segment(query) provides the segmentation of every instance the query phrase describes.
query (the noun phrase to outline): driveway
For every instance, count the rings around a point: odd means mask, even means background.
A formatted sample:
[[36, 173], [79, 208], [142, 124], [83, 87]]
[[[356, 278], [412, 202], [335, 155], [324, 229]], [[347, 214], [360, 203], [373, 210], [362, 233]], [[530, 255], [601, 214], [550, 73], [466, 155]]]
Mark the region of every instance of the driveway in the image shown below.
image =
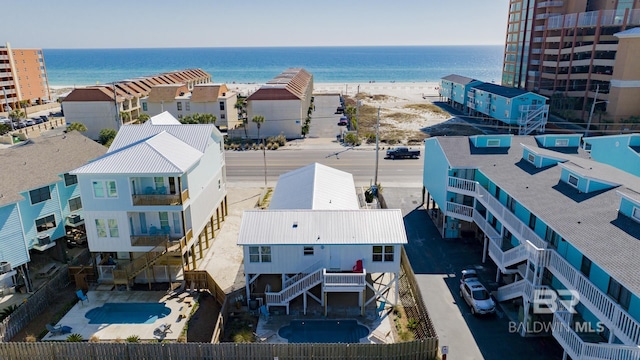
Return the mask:
[[482, 282], [491, 290], [497, 285], [494, 283], [496, 270], [489, 258], [486, 263], [482, 264], [482, 244], [474, 240], [450, 239], [442, 239], [437, 230], [421, 205], [421, 188], [383, 188], [383, 194], [389, 208], [398, 208], [402, 210], [408, 239], [405, 249], [417, 279], [420, 290], [439, 337], [441, 346], [448, 346], [450, 359], [562, 359], [562, 349], [552, 337], [532, 337], [524, 338], [515, 333], [509, 333], [509, 320], [499, 306], [497, 316], [477, 318], [471, 315], [469, 307], [459, 296], [459, 276], [461, 268], [472, 267], [477, 269]]
[[314, 138], [329, 138], [336, 139], [336, 136], [346, 129], [337, 125], [342, 114], [335, 114], [336, 110], [340, 105], [340, 96], [336, 94], [314, 94], [314, 103], [315, 109], [312, 113], [310, 126], [309, 137]]

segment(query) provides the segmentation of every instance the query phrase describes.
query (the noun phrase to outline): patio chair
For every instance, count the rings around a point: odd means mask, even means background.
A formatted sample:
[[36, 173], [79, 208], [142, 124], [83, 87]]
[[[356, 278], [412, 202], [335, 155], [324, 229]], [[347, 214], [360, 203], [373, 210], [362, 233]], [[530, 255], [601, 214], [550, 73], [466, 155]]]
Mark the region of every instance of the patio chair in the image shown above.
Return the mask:
[[52, 336], [56, 336], [71, 333], [72, 328], [68, 326], [64, 326], [60, 325], [54, 326], [50, 324], [46, 324], [46, 330], [50, 332]]
[[76, 294], [79, 300], [84, 304], [84, 300], [85, 301], [89, 302], [87, 295], [85, 295], [81, 289], [78, 289], [76, 292]]
[[170, 235], [171, 231], [171, 227], [168, 225], [161, 227], [161, 233], [164, 235]]
[[151, 195], [155, 193], [154, 188], [149, 186], [145, 188], [144, 193], [146, 195]]
[[268, 320], [270, 315], [268, 309], [266, 305], [262, 305], [260, 308], [260, 315], [266, 319], [264, 320]]
[[152, 225], [151, 227], [150, 225], [149, 231], [149, 235], [158, 235], [158, 228]]
[[386, 306], [386, 302], [385, 301], [381, 301], [377, 309], [376, 308], [376, 313], [379, 318], [382, 317], [382, 313], [384, 312]]

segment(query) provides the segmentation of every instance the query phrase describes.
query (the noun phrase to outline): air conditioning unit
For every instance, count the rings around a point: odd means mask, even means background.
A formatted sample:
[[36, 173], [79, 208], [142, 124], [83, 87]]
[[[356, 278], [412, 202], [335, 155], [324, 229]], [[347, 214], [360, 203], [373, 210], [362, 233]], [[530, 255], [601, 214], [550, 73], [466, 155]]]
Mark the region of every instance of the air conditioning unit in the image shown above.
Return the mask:
[[80, 215], [76, 214], [75, 214], [68, 216], [68, 220], [70, 224], [76, 224], [82, 221], [83, 221], [83, 219]]
[[11, 264], [9, 262], [3, 261], [1, 262], [0, 263], [0, 274], [3, 274], [12, 270]]
[[37, 236], [38, 244], [41, 246], [47, 245], [52, 242], [51, 241], [50, 235], [39, 235]]

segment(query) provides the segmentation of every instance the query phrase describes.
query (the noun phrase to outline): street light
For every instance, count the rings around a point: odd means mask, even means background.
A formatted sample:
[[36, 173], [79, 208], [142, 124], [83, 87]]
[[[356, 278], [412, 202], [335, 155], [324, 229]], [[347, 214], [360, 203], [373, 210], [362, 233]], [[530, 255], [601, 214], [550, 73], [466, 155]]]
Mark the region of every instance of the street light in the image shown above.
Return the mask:
[[597, 85], [594, 100], [591, 106], [586, 129], [584, 137], [588, 137], [589, 132], [595, 108], [595, 105], [599, 103], [608, 103], [608, 100], [605, 100], [597, 101], [597, 98], [599, 90], [599, 85]]

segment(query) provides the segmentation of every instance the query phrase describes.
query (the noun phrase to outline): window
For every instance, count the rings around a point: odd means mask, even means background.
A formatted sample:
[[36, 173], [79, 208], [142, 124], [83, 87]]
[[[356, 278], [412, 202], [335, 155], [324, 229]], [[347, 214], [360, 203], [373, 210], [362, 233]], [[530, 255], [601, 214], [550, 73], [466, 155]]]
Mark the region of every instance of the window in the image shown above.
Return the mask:
[[487, 141], [487, 147], [499, 147], [500, 145], [500, 140], [498, 139], [490, 139], [488, 140]]
[[634, 207], [632, 213], [632, 217], [636, 220], [640, 221], [640, 208], [636, 207]]
[[218, 188], [220, 191], [221, 187], [221, 179], [218, 179]]
[[190, 102], [188, 101], [185, 102], [185, 107], [186, 111], [190, 111]]
[[314, 247], [312, 246], [305, 246], [303, 252], [304, 256], [313, 256], [314, 254]]
[[557, 249], [559, 243], [561, 239], [561, 237], [554, 231], [549, 227], [548, 226], [545, 235], [545, 239], [549, 244], [551, 248], [556, 249]]
[[146, 214], [144, 213], [139, 213], [140, 228], [142, 233], [145, 234], [147, 233], [147, 229]]
[[507, 198], [507, 208], [513, 213], [515, 213], [515, 201], [512, 197], [508, 195]]
[[72, 175], [68, 173], [65, 173], [64, 176], [65, 187], [66, 185], [67, 187], [72, 185], [77, 184], [77, 177], [76, 175]]
[[144, 112], [147, 112], [148, 111], [148, 107], [146, 106], [148, 106], [146, 102], [143, 102], [142, 104], [142, 108]]
[[270, 246], [249, 246], [249, 252], [250, 262], [255, 263], [260, 262], [267, 263], [271, 263], [271, 250]]
[[225, 109], [225, 103], [223, 102], [219, 102], [220, 111], [224, 111]]
[[41, 218], [35, 220], [35, 224], [36, 226], [37, 232], [42, 232], [56, 227], [55, 215], [52, 215], [54, 214]]
[[154, 182], [156, 190], [159, 190], [164, 187], [164, 177], [154, 177]]
[[582, 257], [582, 258], [580, 271], [587, 277], [591, 276], [590, 275], [590, 271], [592, 262], [585, 256]]
[[118, 224], [116, 219], [110, 219], [106, 220], [102, 219], [95, 219], [96, 228], [97, 236], [102, 238], [111, 237], [119, 237], [119, 233]]
[[182, 111], [182, 102], [178, 101], [176, 105], [177, 105], [177, 111]]
[[569, 140], [567, 139], [556, 139], [555, 142], [555, 146], [558, 147], [564, 147], [568, 146]]
[[106, 238], [107, 236], [106, 228], [106, 224], [105, 220], [101, 219], [96, 219], [95, 221], [97, 233], [97, 236], [101, 238]]
[[71, 199], [68, 201], [70, 211], [73, 212], [82, 209], [82, 204], [81, 199], [80, 197], [76, 197]]
[[373, 246], [372, 257], [372, 261], [377, 262], [389, 262], [394, 261], [394, 247], [392, 246]]
[[179, 234], [181, 233], [181, 228], [180, 213], [176, 212], [174, 212], [173, 214], [172, 212], [173, 221], [174, 233]]
[[535, 163], [535, 156], [532, 154], [530, 152], [527, 156], [527, 160], [532, 163]]
[[166, 212], [159, 212], [159, 216], [161, 229], [165, 229], [170, 226], [169, 225], [168, 213]]
[[495, 196], [498, 200], [500, 197], [501, 190], [500, 187], [496, 186], [495, 191]]
[[35, 204], [51, 199], [51, 195], [49, 186], [44, 187], [33, 190], [32, 189], [29, 193], [32, 205]]
[[571, 174], [569, 174], [568, 179], [568, 183], [576, 187], [578, 186], [578, 178], [575, 176]]
[[536, 223], [537, 221], [537, 217], [532, 213], [530, 213], [529, 224], [530, 229], [535, 230]]
[[109, 219], [108, 221], [109, 233], [110, 237], [119, 237], [119, 232], [118, 227], [117, 220], [113, 219]]
[[607, 294], [616, 301], [624, 308], [628, 310], [630, 304], [631, 296], [631, 292], [614, 279], [610, 278]]
[[107, 181], [93, 181], [92, 184], [94, 196], [96, 198], [105, 198], [103, 197], [112, 198], [116, 198], [117, 194], [116, 181], [105, 180]]

